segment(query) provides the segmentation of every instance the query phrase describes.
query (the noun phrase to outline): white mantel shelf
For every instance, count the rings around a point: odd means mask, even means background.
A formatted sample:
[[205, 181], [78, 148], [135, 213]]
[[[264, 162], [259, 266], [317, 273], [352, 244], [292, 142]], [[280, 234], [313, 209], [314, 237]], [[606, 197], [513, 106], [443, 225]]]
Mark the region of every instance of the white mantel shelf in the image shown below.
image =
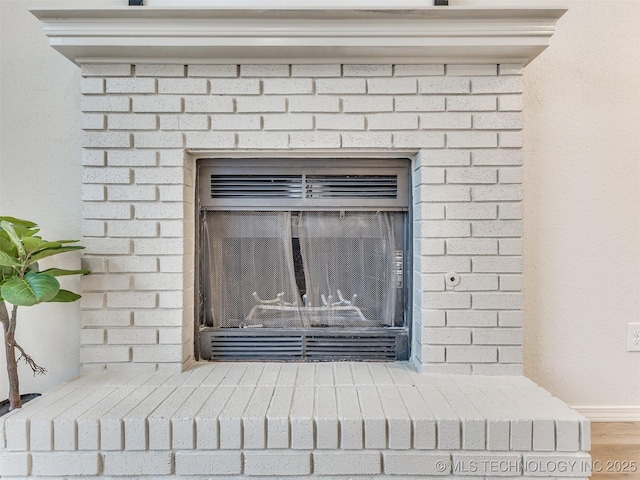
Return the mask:
[[389, 7], [371, 9], [343, 6], [292, 8], [291, 3], [269, 4], [269, 8], [202, 7], [62, 7], [54, 4], [30, 10], [41, 22], [52, 47], [77, 64], [88, 63], [218, 64], [225, 63], [409, 63], [529, 63], [547, 47], [557, 21], [566, 10], [561, 8], [520, 7], [516, 8], [416, 7], [415, 2], [405, 5], [401, 2]]

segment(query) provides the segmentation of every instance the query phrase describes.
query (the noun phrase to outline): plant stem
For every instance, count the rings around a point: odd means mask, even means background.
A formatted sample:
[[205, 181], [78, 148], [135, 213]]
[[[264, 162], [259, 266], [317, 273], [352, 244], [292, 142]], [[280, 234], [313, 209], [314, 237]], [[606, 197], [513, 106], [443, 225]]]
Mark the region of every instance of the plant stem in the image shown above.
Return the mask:
[[11, 318], [9, 317], [5, 303], [3, 300], [0, 304], [0, 323], [2, 323], [4, 331], [6, 363], [9, 383], [9, 396], [10, 410], [22, 407], [19, 390], [19, 381], [15, 351], [15, 330], [17, 307], [13, 307]]

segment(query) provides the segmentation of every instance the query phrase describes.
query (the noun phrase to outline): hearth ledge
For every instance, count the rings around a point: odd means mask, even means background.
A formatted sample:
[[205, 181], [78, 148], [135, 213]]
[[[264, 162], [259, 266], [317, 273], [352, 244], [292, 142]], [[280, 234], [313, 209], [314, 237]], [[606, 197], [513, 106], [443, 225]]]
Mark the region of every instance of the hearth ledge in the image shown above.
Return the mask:
[[0, 476], [42, 478], [56, 475], [74, 478], [152, 475], [159, 478], [223, 475], [228, 478], [295, 476], [302, 478], [350, 473], [373, 478], [413, 478], [417, 475], [470, 475], [473, 468], [477, 474], [493, 476], [500, 465], [521, 471], [499, 471], [500, 475], [536, 477], [553, 468], [565, 468], [562, 477], [585, 478], [589, 475], [590, 422], [533, 382], [521, 376], [480, 376], [419, 374], [402, 364], [354, 363], [287, 364], [283, 363], [202, 363], [181, 374], [93, 374], [78, 377], [0, 419]]

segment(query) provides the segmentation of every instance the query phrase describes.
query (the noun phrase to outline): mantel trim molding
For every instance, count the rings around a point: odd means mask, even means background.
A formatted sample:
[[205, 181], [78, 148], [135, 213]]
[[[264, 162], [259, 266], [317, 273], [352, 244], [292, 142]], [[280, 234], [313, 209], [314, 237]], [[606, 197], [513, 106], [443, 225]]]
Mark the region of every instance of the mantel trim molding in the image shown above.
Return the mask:
[[78, 8], [50, 6], [30, 9], [41, 21], [51, 46], [75, 63], [194, 64], [255, 63], [259, 64], [284, 63], [405, 63], [409, 64], [428, 63], [529, 63], [548, 46], [557, 21], [567, 10], [560, 8], [520, 8], [414, 7], [404, 9], [397, 3], [391, 8], [362, 9], [352, 8], [253, 8], [195, 7], [185, 8], [163, 7], [100, 7]]

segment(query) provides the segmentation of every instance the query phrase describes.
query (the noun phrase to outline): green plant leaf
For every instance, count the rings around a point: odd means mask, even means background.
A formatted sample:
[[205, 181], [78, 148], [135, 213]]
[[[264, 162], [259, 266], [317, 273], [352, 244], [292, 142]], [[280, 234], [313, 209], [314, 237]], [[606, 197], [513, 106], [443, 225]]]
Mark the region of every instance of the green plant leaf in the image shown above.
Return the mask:
[[56, 278], [50, 275], [41, 273], [29, 272], [22, 278], [17, 278], [7, 281], [0, 289], [0, 293], [5, 300], [13, 305], [20, 306], [31, 306], [40, 303], [49, 301], [56, 296], [60, 288], [59, 283]]
[[50, 242], [46, 241], [39, 237], [23, 237], [22, 241], [28, 253], [36, 253], [43, 250], [50, 248], [58, 248], [63, 245], [59, 242]]
[[62, 246], [57, 248], [49, 248], [41, 251], [31, 256], [28, 263], [29, 265], [38, 261], [44, 258], [54, 255], [70, 251], [80, 250], [86, 248], [82, 246]]
[[5, 278], [12, 276], [14, 276], [16, 273], [14, 269], [10, 267], [0, 266], [0, 275]]
[[27, 255], [24, 246], [14, 228], [11, 224], [6, 221], [0, 221], [0, 226], [7, 234], [12, 242], [16, 247], [21, 256]]
[[18, 225], [31, 228], [36, 226], [38, 225], [30, 221], [8, 216], [0, 216], [0, 221], [5, 221], [15, 225]]
[[23, 237], [22, 241], [28, 253], [31, 253], [38, 250], [40, 247], [48, 242], [45, 241], [40, 237], [31, 236], [33, 237]]
[[1, 235], [5, 232], [0, 232], [0, 251], [3, 251], [11, 255], [15, 253], [17, 251], [12, 242], [8, 239], [8, 235], [5, 234], [5, 236]]
[[35, 235], [39, 232], [39, 229], [27, 228], [19, 226], [14, 226], [14, 229], [17, 235], [20, 239], [23, 239], [27, 237], [31, 237]]
[[73, 275], [85, 275], [91, 272], [88, 270], [70, 270], [55, 268], [52, 268], [39, 272], [50, 275], [56, 277], [60, 276]]
[[81, 296], [73, 292], [66, 290], [60, 289], [56, 295], [56, 296], [47, 301], [49, 302], [64, 302], [66, 303], [73, 302], [81, 298]]
[[16, 266], [16, 267], [21, 265], [20, 260], [8, 254], [3, 251], [0, 251], [0, 266], [5, 267], [11, 267]]

